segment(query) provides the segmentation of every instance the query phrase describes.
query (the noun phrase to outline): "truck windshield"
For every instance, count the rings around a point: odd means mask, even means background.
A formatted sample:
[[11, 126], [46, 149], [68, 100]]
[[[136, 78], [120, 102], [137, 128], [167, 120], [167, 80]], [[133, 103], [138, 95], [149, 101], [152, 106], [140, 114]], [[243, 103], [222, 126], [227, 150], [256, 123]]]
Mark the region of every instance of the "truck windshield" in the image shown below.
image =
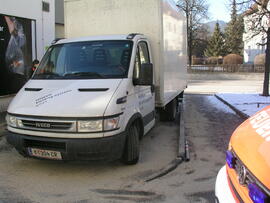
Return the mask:
[[62, 44], [51, 46], [48, 50], [43, 58], [32, 79], [93, 79], [116, 78], [123, 78], [127, 77], [132, 49], [133, 43], [130, 41], [126, 41], [101, 41], [81, 42]]

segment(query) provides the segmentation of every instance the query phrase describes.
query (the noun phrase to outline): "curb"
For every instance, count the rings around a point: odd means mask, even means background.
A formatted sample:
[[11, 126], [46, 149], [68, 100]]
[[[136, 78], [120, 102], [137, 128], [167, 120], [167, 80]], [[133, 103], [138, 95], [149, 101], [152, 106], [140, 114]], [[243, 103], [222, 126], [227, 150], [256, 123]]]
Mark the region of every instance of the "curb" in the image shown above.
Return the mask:
[[214, 96], [219, 100], [230, 108], [238, 115], [242, 118], [246, 120], [247, 119], [250, 117], [251, 116], [249, 116], [238, 109], [231, 104], [227, 102], [227, 101], [215, 94]]
[[178, 146], [178, 153], [177, 158], [183, 159], [185, 161], [189, 161], [189, 153], [187, 153], [188, 145], [185, 134], [184, 116], [184, 99], [182, 99], [182, 101], [180, 105], [180, 114], [179, 129]]
[[184, 124], [184, 117], [183, 112], [184, 112], [183, 108], [184, 104], [184, 100], [182, 100], [182, 102], [178, 103], [181, 105], [178, 107], [179, 113], [179, 119], [178, 123], [180, 130], [179, 128], [178, 139], [178, 148], [177, 157], [173, 160], [166, 166], [157, 171], [152, 175], [145, 180], [145, 182], [149, 182], [162, 177], [166, 175], [176, 169], [180, 164], [184, 162], [189, 161], [189, 153], [188, 156], [186, 150], [187, 146], [187, 142], [185, 137]]

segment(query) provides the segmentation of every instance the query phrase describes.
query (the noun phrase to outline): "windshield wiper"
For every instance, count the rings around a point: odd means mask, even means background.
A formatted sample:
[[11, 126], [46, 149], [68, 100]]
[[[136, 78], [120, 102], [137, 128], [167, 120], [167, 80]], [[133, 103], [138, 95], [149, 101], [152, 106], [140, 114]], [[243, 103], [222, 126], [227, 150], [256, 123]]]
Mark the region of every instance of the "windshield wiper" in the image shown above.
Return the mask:
[[68, 73], [64, 74], [64, 77], [74, 76], [79, 77], [93, 77], [104, 78], [104, 76], [98, 73], [94, 72], [74, 72], [72, 73]]

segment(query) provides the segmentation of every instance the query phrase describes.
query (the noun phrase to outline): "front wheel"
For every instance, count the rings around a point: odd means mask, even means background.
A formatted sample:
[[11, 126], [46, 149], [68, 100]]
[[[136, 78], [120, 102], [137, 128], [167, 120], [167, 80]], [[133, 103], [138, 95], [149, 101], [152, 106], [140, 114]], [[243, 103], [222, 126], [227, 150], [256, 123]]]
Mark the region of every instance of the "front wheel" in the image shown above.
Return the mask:
[[127, 134], [125, 147], [124, 152], [122, 158], [123, 163], [130, 165], [133, 165], [137, 163], [139, 159], [140, 150], [139, 141], [139, 130], [136, 124], [134, 122], [129, 128], [127, 131]]

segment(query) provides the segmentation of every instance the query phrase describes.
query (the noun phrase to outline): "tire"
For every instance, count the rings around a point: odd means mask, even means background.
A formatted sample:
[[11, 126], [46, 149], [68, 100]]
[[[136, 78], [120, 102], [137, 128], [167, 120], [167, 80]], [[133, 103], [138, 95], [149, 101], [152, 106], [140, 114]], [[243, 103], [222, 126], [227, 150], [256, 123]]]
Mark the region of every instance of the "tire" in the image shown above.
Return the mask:
[[177, 103], [176, 99], [173, 99], [170, 103], [165, 106], [165, 109], [160, 109], [159, 114], [160, 112], [160, 121], [174, 121], [176, 117], [177, 109]]
[[139, 130], [136, 124], [134, 122], [129, 128], [127, 131], [127, 134], [125, 147], [124, 152], [122, 158], [122, 162], [128, 165], [133, 165], [137, 163], [139, 159], [140, 150], [139, 141]]

